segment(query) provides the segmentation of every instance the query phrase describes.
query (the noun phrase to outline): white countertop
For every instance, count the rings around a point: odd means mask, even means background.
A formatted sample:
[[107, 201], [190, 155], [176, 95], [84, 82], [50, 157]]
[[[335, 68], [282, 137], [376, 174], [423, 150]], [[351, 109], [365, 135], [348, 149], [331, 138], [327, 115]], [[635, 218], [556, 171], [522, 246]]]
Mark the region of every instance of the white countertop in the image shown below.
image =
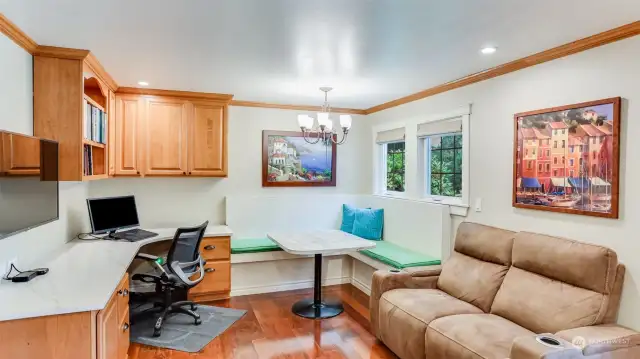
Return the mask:
[[318, 254], [329, 255], [343, 254], [364, 249], [374, 248], [376, 246], [374, 241], [367, 240], [339, 230], [317, 230], [315, 231], [293, 232], [271, 233], [267, 234], [268, 237], [289, 253], [299, 255], [309, 255]]
[[[158, 234], [158, 236], [135, 242], [103, 240], [75, 240], [68, 243], [48, 261], [40, 266], [49, 268], [49, 273], [35, 278], [28, 283], [15, 283], [0, 279], [0, 321], [99, 310], [103, 309], [141, 246], [155, 242], [172, 239], [176, 229], [147, 229]], [[232, 236], [231, 230], [225, 226], [209, 226], [205, 233], [205, 237]]]

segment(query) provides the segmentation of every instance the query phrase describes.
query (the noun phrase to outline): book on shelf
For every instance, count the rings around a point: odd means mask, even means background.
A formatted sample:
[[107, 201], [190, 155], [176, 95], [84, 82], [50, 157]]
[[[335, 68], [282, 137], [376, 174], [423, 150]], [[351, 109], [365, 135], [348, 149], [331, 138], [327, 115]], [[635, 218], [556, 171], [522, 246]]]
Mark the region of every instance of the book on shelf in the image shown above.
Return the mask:
[[86, 100], [84, 100], [85, 108], [83, 119], [84, 138], [96, 142], [106, 144], [107, 130], [108, 128], [106, 124], [107, 120], [107, 114], [103, 111], [94, 106]]

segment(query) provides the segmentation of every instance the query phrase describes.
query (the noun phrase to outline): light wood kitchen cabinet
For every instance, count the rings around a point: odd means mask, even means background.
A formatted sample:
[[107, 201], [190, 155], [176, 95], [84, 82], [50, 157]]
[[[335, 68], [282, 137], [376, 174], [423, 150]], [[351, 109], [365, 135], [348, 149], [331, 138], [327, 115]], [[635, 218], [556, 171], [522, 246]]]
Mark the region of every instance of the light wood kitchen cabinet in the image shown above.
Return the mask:
[[227, 132], [228, 102], [232, 99], [230, 95], [197, 94], [174, 91], [134, 89], [123, 88], [123, 93], [116, 93], [116, 110], [115, 129], [113, 133], [115, 146], [109, 155], [115, 164], [113, 175], [118, 176], [179, 176], [226, 177], [228, 172], [227, 149], [228, 145]]
[[227, 107], [217, 103], [201, 101], [194, 101], [192, 106], [189, 130], [189, 146], [188, 150], [189, 158], [188, 174], [194, 176], [209, 176], [214, 177], [227, 175]]
[[143, 147], [144, 175], [151, 176], [180, 176], [187, 175], [187, 158], [188, 102], [184, 100], [154, 97], [145, 99], [146, 114], [143, 123], [142, 139]]
[[141, 176], [141, 169], [139, 158], [139, 146], [140, 128], [142, 127], [143, 113], [144, 112], [143, 99], [135, 95], [118, 95], [116, 98], [116, 108], [115, 133], [110, 142], [115, 142], [115, 148], [114, 159], [115, 165], [114, 174], [120, 176]]
[[2, 139], [0, 142], [3, 148], [0, 152], [2, 155], [0, 158], [2, 170], [5, 175], [28, 176], [35, 176], [40, 175], [40, 140], [35, 137], [28, 136], [4, 132], [0, 132]]

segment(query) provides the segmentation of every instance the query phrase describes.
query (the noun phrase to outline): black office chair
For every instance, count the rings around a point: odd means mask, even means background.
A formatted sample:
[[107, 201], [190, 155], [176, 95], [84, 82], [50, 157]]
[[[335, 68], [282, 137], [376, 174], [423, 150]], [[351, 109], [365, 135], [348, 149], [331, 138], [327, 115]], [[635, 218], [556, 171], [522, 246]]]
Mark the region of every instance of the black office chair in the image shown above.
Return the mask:
[[[142, 317], [157, 313], [161, 313], [156, 320], [153, 333], [154, 337], [160, 336], [163, 323], [168, 316], [174, 313], [187, 314], [195, 319], [195, 325], [201, 324], [200, 316], [194, 311], [198, 308], [194, 302], [186, 300], [188, 290], [202, 281], [205, 275], [204, 266], [205, 262], [199, 252], [199, 246], [208, 225], [208, 221], [197, 227], [189, 228], [178, 228], [175, 235], [165, 263], [159, 257], [143, 253], [139, 253], [135, 258], [151, 261], [160, 271], [160, 275], [146, 274], [134, 274], [132, 280], [155, 284], [155, 292], [149, 293], [132, 293], [131, 298], [132, 302], [142, 302], [153, 303], [153, 308], [131, 315], [131, 322], [134, 323]], [[189, 279], [198, 273], [200, 274], [196, 279]], [[191, 309], [183, 308], [187, 306]]]

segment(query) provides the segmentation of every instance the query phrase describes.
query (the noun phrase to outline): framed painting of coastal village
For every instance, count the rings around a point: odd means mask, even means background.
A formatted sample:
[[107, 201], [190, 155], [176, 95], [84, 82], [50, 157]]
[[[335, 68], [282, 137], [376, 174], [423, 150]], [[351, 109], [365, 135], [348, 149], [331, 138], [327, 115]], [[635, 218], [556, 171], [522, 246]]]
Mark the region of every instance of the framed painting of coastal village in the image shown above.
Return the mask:
[[560, 212], [611, 218], [618, 218], [620, 124], [621, 98], [611, 98], [602, 100], [515, 114], [514, 140], [513, 189], [512, 203], [514, 207]]
[[277, 131], [265, 131], [263, 133], [263, 146], [262, 183], [263, 187], [290, 187], [313, 186], [336, 186], [336, 144], [329, 139], [325, 141], [312, 135], [305, 137], [302, 132]]

